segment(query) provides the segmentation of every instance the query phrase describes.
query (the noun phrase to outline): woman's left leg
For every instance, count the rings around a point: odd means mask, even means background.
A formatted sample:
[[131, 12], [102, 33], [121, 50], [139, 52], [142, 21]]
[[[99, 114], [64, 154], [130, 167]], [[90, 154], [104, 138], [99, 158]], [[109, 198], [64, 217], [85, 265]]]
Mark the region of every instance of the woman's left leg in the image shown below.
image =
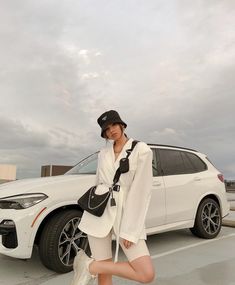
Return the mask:
[[107, 274], [114, 275], [128, 279], [129, 279], [144, 283], [149, 283], [154, 279], [155, 275], [154, 268], [152, 262], [145, 240], [139, 240], [137, 244], [133, 244], [129, 249], [125, 248], [124, 244], [122, 239], [120, 239], [120, 244], [123, 250], [129, 261], [130, 262], [116, 262], [118, 263], [110, 262], [108, 263], [104, 261], [92, 262], [89, 267], [92, 274]]
[[89, 269], [90, 273], [94, 275], [99, 274], [106, 274], [115, 275], [124, 278], [132, 280], [143, 283], [149, 283], [153, 281], [155, 276], [153, 265], [150, 256], [142, 256], [130, 262], [118, 262], [116, 263], [108, 261], [94, 261], [90, 263]]

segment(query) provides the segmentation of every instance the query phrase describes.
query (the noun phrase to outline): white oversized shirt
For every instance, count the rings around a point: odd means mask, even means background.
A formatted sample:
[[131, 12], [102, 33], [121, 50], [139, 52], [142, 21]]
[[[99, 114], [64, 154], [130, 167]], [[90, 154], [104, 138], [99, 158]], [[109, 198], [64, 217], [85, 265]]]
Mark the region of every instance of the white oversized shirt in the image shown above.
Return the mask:
[[[120, 191], [118, 192], [113, 191], [116, 202], [116, 206], [112, 207], [109, 202], [102, 217], [97, 217], [84, 211], [79, 227], [83, 232], [96, 237], [106, 237], [113, 228], [118, 243], [119, 237], [135, 243], [137, 243], [139, 239], [146, 239], [145, 226], [144, 224], [151, 196], [152, 184], [152, 151], [146, 143], [142, 142], [138, 142], [129, 157], [129, 170], [127, 173], [121, 174], [118, 184], [120, 185]], [[102, 185], [112, 186], [114, 175], [119, 166], [119, 161], [127, 155], [126, 150], [131, 148], [133, 140], [131, 137], [124, 146], [116, 161], [113, 146], [111, 143], [99, 152], [98, 161], [97, 174], [96, 181], [102, 192]]]

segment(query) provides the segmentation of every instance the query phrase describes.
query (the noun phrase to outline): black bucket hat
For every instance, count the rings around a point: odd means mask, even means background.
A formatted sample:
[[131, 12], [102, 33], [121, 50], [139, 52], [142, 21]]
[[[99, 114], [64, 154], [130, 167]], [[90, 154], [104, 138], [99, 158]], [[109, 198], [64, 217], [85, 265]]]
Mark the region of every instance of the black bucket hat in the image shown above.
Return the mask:
[[97, 120], [97, 121], [101, 128], [101, 137], [105, 138], [104, 134], [105, 130], [106, 130], [108, 125], [114, 123], [118, 123], [122, 124], [126, 129], [127, 125], [124, 121], [123, 122], [119, 115], [117, 111], [113, 110], [111, 110], [102, 114]]

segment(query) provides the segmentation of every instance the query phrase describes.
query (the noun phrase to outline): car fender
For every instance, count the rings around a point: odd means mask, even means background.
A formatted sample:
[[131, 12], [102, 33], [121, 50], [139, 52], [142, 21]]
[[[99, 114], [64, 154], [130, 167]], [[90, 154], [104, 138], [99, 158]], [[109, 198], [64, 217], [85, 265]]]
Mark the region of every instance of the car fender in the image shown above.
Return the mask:
[[[40, 228], [40, 226], [45, 219], [49, 215], [54, 211], [61, 208], [71, 206], [75, 206], [77, 205], [77, 201], [73, 200], [69, 201], [65, 201], [54, 204], [53, 202], [53, 206], [45, 207], [46, 208], [43, 212], [42, 210], [45, 209], [42, 207], [40, 211], [37, 212], [40, 214], [35, 222], [32, 227], [33, 231], [32, 229], [30, 240], [29, 238], [29, 245], [31, 248], [34, 244], [35, 238], [39, 228]], [[40, 213], [41, 211], [41, 215]]]
[[204, 199], [209, 196], [215, 196], [219, 203], [220, 209], [221, 207], [221, 200], [218, 194], [214, 192], [208, 192], [204, 193], [200, 196], [198, 200], [197, 199], [196, 207], [194, 207], [193, 219], [195, 220], [198, 208], [203, 199]]

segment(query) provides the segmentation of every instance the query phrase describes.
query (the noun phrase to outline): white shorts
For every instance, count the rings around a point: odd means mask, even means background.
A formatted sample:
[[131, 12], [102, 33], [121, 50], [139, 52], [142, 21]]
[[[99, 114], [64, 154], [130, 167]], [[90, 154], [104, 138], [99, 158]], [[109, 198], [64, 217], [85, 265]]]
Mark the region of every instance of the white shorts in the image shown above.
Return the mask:
[[[93, 258], [98, 261], [102, 260], [111, 259], [112, 259], [112, 232], [110, 232], [106, 237], [100, 238], [88, 235], [88, 239], [92, 255]], [[144, 256], [148, 256], [150, 255], [146, 243], [144, 239], [140, 239], [137, 243], [138, 244], [134, 244], [128, 249], [124, 247], [122, 238], [121, 237], [119, 243], [129, 262], [133, 261], [137, 258]]]

